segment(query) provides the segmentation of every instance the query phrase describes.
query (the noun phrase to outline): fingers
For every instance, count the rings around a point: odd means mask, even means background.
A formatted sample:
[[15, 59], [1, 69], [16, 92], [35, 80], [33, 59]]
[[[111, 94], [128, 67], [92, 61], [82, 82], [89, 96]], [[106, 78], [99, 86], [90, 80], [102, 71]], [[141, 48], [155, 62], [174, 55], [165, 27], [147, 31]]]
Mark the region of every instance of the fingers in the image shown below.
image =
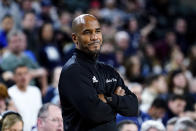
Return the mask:
[[118, 86], [114, 93], [115, 94], [120, 96], [124, 96], [125, 95], [125, 91], [126, 90], [122, 89], [123, 88], [119, 86], [119, 88]]
[[104, 94], [98, 94], [98, 97], [102, 102], [107, 103], [106, 98], [105, 100]]

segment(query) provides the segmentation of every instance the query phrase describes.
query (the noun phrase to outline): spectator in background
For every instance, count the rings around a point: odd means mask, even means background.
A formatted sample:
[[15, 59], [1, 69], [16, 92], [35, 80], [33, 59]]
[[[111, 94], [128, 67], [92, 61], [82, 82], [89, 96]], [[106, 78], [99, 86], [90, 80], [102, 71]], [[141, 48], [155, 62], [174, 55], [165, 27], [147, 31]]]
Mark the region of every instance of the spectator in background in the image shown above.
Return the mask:
[[23, 65], [17, 66], [14, 72], [14, 79], [16, 83], [17, 84], [13, 86], [8, 89], [8, 92], [13, 101], [16, 106], [16, 107], [23, 118], [24, 122], [24, 130], [26, 131], [30, 131], [33, 125], [34, 126], [36, 122], [36, 120], [37, 114], [42, 104], [41, 99], [41, 93], [38, 87], [33, 86], [29, 85], [30, 78], [30, 74], [27, 66]]
[[59, 24], [59, 19], [56, 8], [54, 7], [51, 1], [52, 0], [42, 0], [41, 3], [41, 11], [39, 15], [38, 13], [38, 22], [40, 26], [44, 24], [45, 23], [49, 23], [47, 22], [54, 24], [52, 25], [56, 28], [58, 27], [60, 23]]
[[189, 57], [190, 63], [188, 68], [192, 74], [193, 77], [196, 77], [196, 67], [195, 69], [196, 65], [196, 44], [195, 44], [191, 46], [190, 51]]
[[150, 75], [146, 80], [146, 86], [147, 86], [144, 90], [142, 94], [142, 102], [140, 108], [142, 111], [147, 112], [152, 103], [156, 97], [160, 95], [164, 95], [166, 94], [168, 90], [166, 80], [164, 76], [160, 74], [156, 75]]
[[50, 77], [51, 75], [51, 74], [55, 67], [60, 66], [61, 64], [61, 56], [57, 46], [57, 44], [54, 40], [54, 32], [53, 25], [50, 23], [45, 23], [41, 26], [40, 30], [39, 39], [40, 37], [40, 42], [39, 57], [39, 61], [40, 65], [41, 65], [46, 68], [49, 74]]
[[141, 64], [140, 57], [136, 55], [132, 56], [129, 56], [131, 57], [127, 58], [125, 65], [125, 75], [126, 79], [130, 81], [130, 82], [134, 82], [143, 83], [144, 81], [144, 79], [142, 75], [141, 74]]
[[147, 121], [146, 121], [142, 124], [141, 131], [165, 131], [165, 127], [164, 126], [161, 122], [153, 120], [149, 120]]
[[170, 58], [170, 56], [172, 52], [173, 48], [175, 48], [175, 46], [177, 46], [176, 36], [175, 32], [171, 31], [167, 31], [165, 34], [165, 35], [164, 39], [158, 40], [158, 41], [154, 43], [155, 48], [157, 57], [158, 57], [162, 65], [166, 64]]
[[162, 98], [156, 97], [158, 98], [155, 98], [150, 107], [148, 111], [148, 115], [152, 118], [150, 119], [157, 120], [161, 121], [165, 114], [167, 109], [167, 105], [165, 100]]
[[6, 111], [8, 112], [4, 112], [2, 116], [2, 119], [0, 119], [0, 131], [23, 131], [24, 123], [22, 118], [20, 114], [16, 112], [10, 111]]
[[176, 123], [178, 119], [178, 117], [174, 117], [170, 119], [167, 121], [166, 127], [166, 131], [174, 131], [174, 126]]
[[137, 53], [139, 49], [139, 42], [141, 37], [141, 33], [140, 32], [137, 18], [133, 16], [132, 15], [129, 19], [128, 24], [128, 28], [127, 32], [128, 32], [130, 38], [129, 45], [129, 46], [126, 52], [126, 56], [133, 55]]
[[177, 43], [183, 53], [184, 56], [186, 56], [188, 52], [187, 52], [189, 48], [190, 45], [189, 44], [187, 41], [186, 34], [187, 36], [187, 23], [186, 19], [182, 18], [177, 18], [175, 22], [174, 28], [175, 30], [177, 41]]
[[[42, 94], [45, 94], [47, 86], [47, 74], [45, 69], [40, 67], [39, 67], [38, 63], [37, 63], [28, 57], [24, 52], [24, 51], [26, 47], [26, 41], [25, 36], [22, 32], [17, 30], [13, 30], [13, 31], [9, 33], [8, 38], [8, 51], [3, 54], [2, 60], [0, 64], [0, 66], [3, 70], [5, 72], [13, 72], [16, 67], [21, 64], [23, 64], [27, 66], [30, 70], [30, 75], [31, 73], [32, 78], [38, 78], [39, 81], [40, 79], [40, 82]], [[10, 79], [13, 79], [13, 75], [10, 75]]]
[[136, 123], [130, 120], [125, 120], [121, 121], [121, 122], [117, 124], [118, 131], [138, 131], [138, 127], [137, 127]]
[[196, 125], [195, 121], [191, 119], [188, 117], [181, 117], [183, 118], [179, 118], [176, 123], [174, 127], [174, 130], [172, 131], [196, 131]]
[[38, 115], [37, 124], [37, 131], [63, 131], [63, 121], [61, 113], [61, 109], [57, 105], [49, 103], [47, 103], [43, 105], [39, 111]]
[[22, 25], [22, 29], [25, 35], [26, 35], [27, 43], [27, 50], [30, 50], [36, 58], [34, 59], [38, 60], [38, 51], [39, 47], [38, 38], [38, 33], [36, 25], [36, 16], [34, 12], [26, 12], [23, 17], [22, 23], [21, 27]]
[[8, 94], [7, 88], [4, 84], [0, 83], [0, 115], [4, 112], [8, 110], [17, 111], [17, 110], [13, 102]]
[[168, 100], [167, 104], [168, 108], [166, 113], [164, 117], [162, 122], [163, 122], [164, 125], [166, 125], [167, 121], [172, 118], [174, 117], [178, 117], [182, 116], [183, 112], [184, 113], [186, 105], [187, 104], [185, 98], [183, 96], [179, 95], [173, 95], [169, 97]]
[[171, 72], [170, 73], [168, 79], [169, 95], [175, 94], [178, 95], [183, 95], [185, 97], [186, 103], [186, 111], [194, 111], [194, 105], [196, 102], [194, 99], [194, 97], [192, 97], [189, 91], [189, 84], [184, 72], [183, 71], [179, 69], [180, 70], [175, 70]]
[[14, 26], [17, 28], [20, 28], [21, 16], [18, 4], [16, 3], [14, 2], [16, 1], [10, 0], [1, 0], [0, 3], [0, 13], [1, 11], [0, 16], [0, 21], [1, 21], [3, 17], [7, 14], [10, 14], [13, 18], [14, 22]]
[[159, 74], [163, 72], [161, 66], [160, 61], [157, 57], [155, 53], [155, 47], [154, 49], [153, 45], [149, 44], [145, 44], [143, 47], [143, 56], [141, 60], [142, 62], [142, 74], [145, 78], [146, 77], [150, 74]]
[[0, 49], [5, 48], [8, 46], [7, 37], [7, 36], [11, 30], [12, 30], [14, 25], [14, 21], [11, 15], [8, 14], [4, 16], [1, 21], [1, 25], [0, 36]]

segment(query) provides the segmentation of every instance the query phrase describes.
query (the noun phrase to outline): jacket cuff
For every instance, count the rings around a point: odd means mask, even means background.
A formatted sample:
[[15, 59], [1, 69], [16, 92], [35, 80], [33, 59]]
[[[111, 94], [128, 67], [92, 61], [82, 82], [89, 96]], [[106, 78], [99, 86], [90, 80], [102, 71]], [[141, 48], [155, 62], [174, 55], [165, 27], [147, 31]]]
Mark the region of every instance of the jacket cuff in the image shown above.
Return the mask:
[[113, 94], [112, 93], [111, 97], [107, 97], [105, 98], [108, 104], [112, 106], [112, 107], [116, 107], [118, 104], [118, 96]]

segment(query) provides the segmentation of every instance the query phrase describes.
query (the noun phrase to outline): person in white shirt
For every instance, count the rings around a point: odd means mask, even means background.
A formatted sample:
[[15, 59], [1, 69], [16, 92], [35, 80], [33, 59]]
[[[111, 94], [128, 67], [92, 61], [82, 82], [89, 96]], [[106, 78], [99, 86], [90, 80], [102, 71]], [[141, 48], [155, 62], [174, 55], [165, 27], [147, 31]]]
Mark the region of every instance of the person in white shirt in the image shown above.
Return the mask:
[[30, 80], [31, 80], [29, 72], [28, 67], [24, 65], [19, 65], [15, 70], [14, 75], [14, 79], [16, 83], [16, 84], [9, 88], [8, 91], [9, 94], [17, 108], [19, 113], [20, 113], [23, 118], [24, 122], [24, 131], [30, 131], [32, 127], [32, 126], [36, 124], [37, 116], [39, 110], [42, 105], [41, 94], [41, 93], [38, 87], [33, 86], [29, 85]]

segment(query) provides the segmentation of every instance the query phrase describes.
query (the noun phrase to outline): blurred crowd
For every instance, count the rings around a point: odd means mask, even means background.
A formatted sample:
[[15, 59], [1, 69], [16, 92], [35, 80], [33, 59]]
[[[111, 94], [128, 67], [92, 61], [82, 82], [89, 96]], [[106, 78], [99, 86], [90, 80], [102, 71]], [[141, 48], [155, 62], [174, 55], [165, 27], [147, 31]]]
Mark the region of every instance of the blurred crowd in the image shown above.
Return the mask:
[[[59, 106], [58, 82], [61, 69], [63, 65], [71, 56], [75, 47], [71, 37], [71, 23], [73, 19], [80, 14], [85, 13], [89, 13], [95, 15], [101, 23], [103, 38], [103, 45], [100, 53], [99, 60], [114, 67], [121, 75], [129, 89], [137, 95], [139, 101], [140, 107], [137, 117], [125, 117], [118, 114], [117, 120], [119, 131], [124, 131], [124, 125], [133, 125], [132, 129], [144, 131], [166, 131], [186, 131], [196, 131], [195, 120], [196, 122], [196, 36], [196, 28], [195, 24], [196, 18], [196, 7], [190, 6], [194, 0], [190, 0], [188, 5], [179, 0], [77, 0], [0, 0], [0, 102], [0, 113], [3, 117], [4, 112], [11, 111], [18, 112], [22, 118], [22, 126], [24, 126], [24, 131], [31, 131], [33, 127], [38, 128], [41, 122], [38, 113], [41, 107], [49, 102]], [[59, 128], [60, 131], [62, 127], [62, 118], [59, 114], [58, 119], [51, 119], [56, 125], [48, 124], [55, 127], [50, 127], [47, 131]], [[188, 130], [189, 125], [194, 130]], [[184, 122], [185, 126], [179, 126]], [[21, 118], [16, 117], [21, 121]], [[169, 128], [170, 125], [174, 127]]]

